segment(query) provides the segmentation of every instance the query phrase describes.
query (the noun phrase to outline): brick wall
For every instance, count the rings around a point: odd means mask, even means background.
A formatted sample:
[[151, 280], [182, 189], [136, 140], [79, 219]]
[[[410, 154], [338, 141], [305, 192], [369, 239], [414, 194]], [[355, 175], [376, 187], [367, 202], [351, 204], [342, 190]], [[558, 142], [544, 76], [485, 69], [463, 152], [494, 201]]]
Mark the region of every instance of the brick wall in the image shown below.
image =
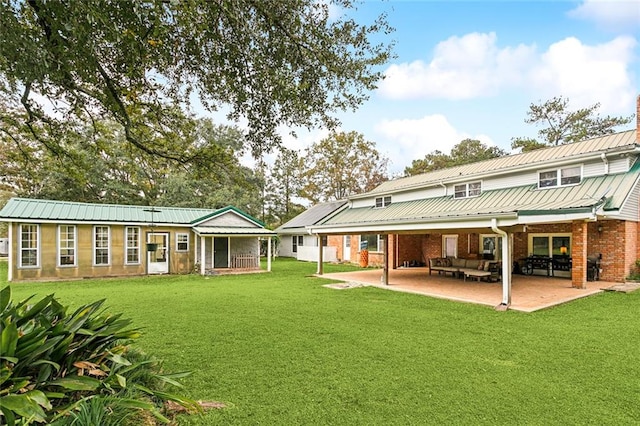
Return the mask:
[[572, 286], [576, 288], [585, 288], [587, 275], [586, 270], [587, 242], [587, 223], [583, 221], [574, 221], [572, 224], [572, 238], [571, 243], [572, 265]]
[[422, 262], [426, 262], [424, 255], [423, 257], [422, 243], [423, 235], [397, 235], [398, 244], [397, 251], [397, 265], [402, 265], [405, 261], [409, 262], [413, 261]]
[[327, 246], [332, 247], [336, 247], [337, 253], [336, 251], [336, 256], [339, 262], [344, 259], [344, 252], [343, 235], [329, 235], [327, 238]]

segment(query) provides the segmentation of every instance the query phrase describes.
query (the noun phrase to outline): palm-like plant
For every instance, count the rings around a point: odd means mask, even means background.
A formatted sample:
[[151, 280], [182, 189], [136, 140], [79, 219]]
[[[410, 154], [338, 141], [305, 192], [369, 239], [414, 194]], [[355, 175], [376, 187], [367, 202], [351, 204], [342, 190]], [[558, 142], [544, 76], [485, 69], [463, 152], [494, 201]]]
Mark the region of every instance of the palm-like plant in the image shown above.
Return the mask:
[[[88, 408], [111, 402], [127, 414], [134, 410], [150, 411], [161, 421], [168, 421], [160, 412], [157, 401], [172, 400], [188, 408], [198, 410], [197, 403], [162, 391], [162, 385], [166, 383], [181, 386], [175, 379], [187, 374], [161, 374], [161, 363], [131, 349], [130, 344], [141, 335], [139, 329], [130, 328], [131, 321], [119, 315], [110, 315], [102, 309], [104, 300], [81, 306], [71, 314], [67, 314], [67, 308], [50, 295], [33, 304], [29, 304], [30, 298], [18, 303], [12, 302], [10, 287], [5, 287], [0, 294], [0, 414], [4, 423], [9, 425], [65, 421], [86, 413]], [[88, 402], [99, 396], [110, 398]]]

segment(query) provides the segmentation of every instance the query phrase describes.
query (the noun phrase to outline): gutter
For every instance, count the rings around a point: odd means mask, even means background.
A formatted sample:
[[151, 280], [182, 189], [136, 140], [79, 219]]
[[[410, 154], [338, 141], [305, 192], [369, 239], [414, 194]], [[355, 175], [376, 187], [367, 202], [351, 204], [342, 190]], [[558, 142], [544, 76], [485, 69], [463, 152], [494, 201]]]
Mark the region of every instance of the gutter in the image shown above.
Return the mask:
[[502, 290], [503, 288], [502, 297], [502, 301], [500, 305], [496, 306], [496, 310], [507, 310], [511, 303], [511, 276], [510, 269], [511, 271], [508, 233], [502, 230], [497, 227], [497, 219], [493, 218], [491, 221], [491, 228], [494, 232], [502, 237]]

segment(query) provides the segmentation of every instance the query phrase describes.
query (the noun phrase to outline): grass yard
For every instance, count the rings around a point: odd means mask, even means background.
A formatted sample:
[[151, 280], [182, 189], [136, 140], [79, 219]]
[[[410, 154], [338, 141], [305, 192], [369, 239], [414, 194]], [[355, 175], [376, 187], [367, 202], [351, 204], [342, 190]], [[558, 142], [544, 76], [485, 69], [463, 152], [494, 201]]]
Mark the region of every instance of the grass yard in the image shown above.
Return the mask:
[[[270, 274], [205, 277], [195, 276], [165, 276], [11, 285], [16, 300], [35, 293], [43, 295], [55, 292], [61, 302], [76, 305], [106, 297], [110, 312], [123, 312], [145, 331], [137, 346], [165, 360], [167, 371], [191, 370], [194, 374], [185, 380], [185, 393], [193, 399], [223, 401], [229, 408], [212, 411], [201, 417], [181, 417], [180, 424], [354, 425], [479, 424], [582, 424], [619, 425], [640, 424], [640, 294], [603, 293], [537, 313], [497, 312], [490, 308], [371, 288], [332, 290], [321, 286], [329, 281], [311, 277], [316, 265], [278, 258]], [[0, 274], [6, 281], [6, 263], [0, 261]], [[327, 265], [327, 273], [337, 269]]]

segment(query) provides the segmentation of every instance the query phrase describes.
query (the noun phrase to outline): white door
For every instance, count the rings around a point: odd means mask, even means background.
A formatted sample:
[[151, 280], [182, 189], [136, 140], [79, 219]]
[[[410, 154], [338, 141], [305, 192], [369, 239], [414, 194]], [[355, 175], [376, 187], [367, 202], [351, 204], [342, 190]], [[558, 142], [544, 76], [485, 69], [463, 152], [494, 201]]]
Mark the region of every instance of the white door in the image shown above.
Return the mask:
[[351, 236], [349, 235], [345, 235], [344, 238], [343, 257], [343, 261], [350, 261], [351, 243]]
[[147, 236], [147, 256], [148, 274], [164, 274], [169, 272], [169, 233], [149, 233]]
[[443, 235], [443, 257], [457, 257], [458, 235]]

